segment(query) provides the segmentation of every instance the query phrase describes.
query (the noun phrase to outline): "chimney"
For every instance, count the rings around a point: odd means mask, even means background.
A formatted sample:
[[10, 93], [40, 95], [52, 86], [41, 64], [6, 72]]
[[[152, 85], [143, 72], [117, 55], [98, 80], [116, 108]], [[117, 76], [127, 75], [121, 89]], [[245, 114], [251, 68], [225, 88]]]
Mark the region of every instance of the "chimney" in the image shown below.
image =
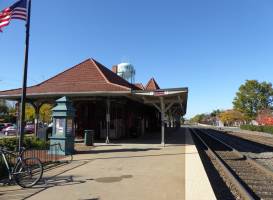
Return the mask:
[[116, 75], [117, 73], [117, 69], [118, 69], [117, 65], [113, 65], [115, 66], [112, 66], [112, 73], [113, 71]]

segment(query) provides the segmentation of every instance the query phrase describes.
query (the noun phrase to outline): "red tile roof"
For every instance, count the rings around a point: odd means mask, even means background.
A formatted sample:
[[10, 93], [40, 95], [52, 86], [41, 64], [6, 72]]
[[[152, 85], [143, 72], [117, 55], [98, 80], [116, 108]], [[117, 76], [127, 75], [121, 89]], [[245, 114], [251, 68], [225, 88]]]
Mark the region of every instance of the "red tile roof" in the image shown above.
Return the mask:
[[135, 83], [134, 86], [137, 87], [138, 90], [145, 90], [145, 88], [142, 83]]
[[145, 88], [145, 90], [150, 90], [148, 91], [160, 89], [159, 85], [157, 83], [154, 78], [151, 78], [147, 84]]
[[[27, 88], [27, 95], [36, 94], [45, 94], [68, 93], [95, 92], [102, 91], [100, 92], [117, 91], [129, 91], [132, 89], [136, 89], [136, 87], [125, 80], [98, 62], [93, 59], [88, 59], [83, 62], [55, 76], [37, 85], [33, 86]], [[0, 96], [17, 95], [21, 93], [21, 89], [16, 89], [12, 90], [0, 91]]]

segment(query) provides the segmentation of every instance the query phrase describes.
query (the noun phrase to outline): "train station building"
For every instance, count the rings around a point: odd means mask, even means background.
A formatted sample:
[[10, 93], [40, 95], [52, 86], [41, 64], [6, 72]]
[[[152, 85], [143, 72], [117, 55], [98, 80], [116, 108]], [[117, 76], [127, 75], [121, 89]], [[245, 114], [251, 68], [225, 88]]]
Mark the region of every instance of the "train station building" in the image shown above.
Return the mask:
[[[39, 112], [42, 105], [46, 103], [55, 104], [56, 100], [64, 96], [68, 97], [71, 100], [76, 111], [75, 122], [75, 133], [76, 137], [83, 137], [85, 130], [90, 129], [95, 131], [95, 138], [105, 139], [107, 134], [110, 139], [116, 139], [128, 137], [137, 137], [146, 133], [161, 130], [162, 136], [162, 144], [165, 143], [164, 129], [166, 125], [172, 126], [176, 123], [180, 123], [180, 119], [186, 113], [187, 105], [188, 88], [184, 87], [162, 89], [153, 77], [146, 84], [138, 83], [134, 83], [132, 76], [124, 76], [123, 72], [127, 74], [126, 69], [131, 69], [129, 64], [116, 65], [109, 69], [93, 59], [88, 59], [70, 68], [39, 84], [27, 88], [27, 102], [34, 106], [35, 111], [36, 133], [38, 129]], [[3, 99], [20, 102], [21, 92], [21, 88], [3, 91], [0, 91], [0, 98]]]

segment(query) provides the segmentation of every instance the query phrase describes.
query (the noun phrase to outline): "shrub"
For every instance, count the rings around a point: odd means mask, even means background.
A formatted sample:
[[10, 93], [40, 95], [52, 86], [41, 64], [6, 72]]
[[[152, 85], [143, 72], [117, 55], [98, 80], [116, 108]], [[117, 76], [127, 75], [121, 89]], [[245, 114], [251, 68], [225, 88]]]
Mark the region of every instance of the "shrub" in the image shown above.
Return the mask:
[[256, 131], [260, 132], [264, 132], [273, 134], [273, 126], [265, 125], [261, 126], [251, 125], [241, 125], [240, 128], [244, 130]]
[[[49, 147], [49, 142], [46, 142], [39, 139], [35, 137], [27, 137], [27, 136], [24, 138], [23, 145], [26, 149], [48, 149]], [[0, 147], [4, 147], [8, 149], [8, 150], [15, 151], [17, 148], [18, 143], [18, 139], [14, 137], [15, 138], [6, 138], [0, 139]], [[7, 171], [4, 163], [1, 156], [0, 161], [0, 178], [5, 176], [7, 175]]]
[[17, 140], [17, 138], [2, 138], [4, 139], [0, 139], [0, 147], [4, 147], [8, 149], [8, 150], [12, 150], [12, 151], [16, 150], [16, 147], [18, 143]]
[[24, 145], [26, 148], [27, 149], [45, 149], [49, 148], [49, 142], [47, 141], [48, 142], [39, 139], [35, 137], [26, 137], [24, 140]]
[[[33, 136], [31, 137], [25, 137], [23, 142], [23, 146], [27, 149], [45, 149], [49, 147], [49, 142], [44, 142], [46, 141], [40, 140], [40, 139]], [[0, 146], [3, 147], [7, 148], [9, 150], [15, 151], [17, 147], [18, 143], [18, 139], [16, 138], [2, 138], [4, 139], [0, 139]]]
[[273, 126], [263, 126], [263, 132], [272, 133], [273, 135]]

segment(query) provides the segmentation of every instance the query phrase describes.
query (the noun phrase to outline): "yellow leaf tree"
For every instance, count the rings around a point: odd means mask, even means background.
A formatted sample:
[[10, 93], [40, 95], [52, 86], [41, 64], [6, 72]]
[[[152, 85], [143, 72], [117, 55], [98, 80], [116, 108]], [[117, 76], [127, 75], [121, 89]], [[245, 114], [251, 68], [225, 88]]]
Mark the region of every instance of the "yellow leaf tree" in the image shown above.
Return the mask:
[[32, 105], [30, 104], [26, 104], [25, 111], [25, 120], [29, 122], [33, 122], [35, 118], [35, 111]]
[[[51, 117], [52, 113], [51, 108], [52, 110], [52, 105], [48, 104], [43, 104], [40, 109], [39, 114], [39, 121], [41, 121], [45, 123], [50, 123], [51, 121]], [[26, 121], [33, 122], [34, 122], [35, 116], [35, 110], [31, 104], [26, 104], [26, 112], [25, 110], [26, 114], [25, 115]]]
[[225, 111], [221, 113], [220, 113], [219, 117], [220, 119], [224, 124], [229, 126], [235, 123], [236, 122], [241, 123], [245, 121], [245, 117], [240, 111], [236, 110], [227, 110]]
[[51, 121], [52, 112], [52, 108], [53, 106], [49, 104], [44, 104], [40, 109], [40, 121], [41, 121], [45, 123], [50, 123]]

